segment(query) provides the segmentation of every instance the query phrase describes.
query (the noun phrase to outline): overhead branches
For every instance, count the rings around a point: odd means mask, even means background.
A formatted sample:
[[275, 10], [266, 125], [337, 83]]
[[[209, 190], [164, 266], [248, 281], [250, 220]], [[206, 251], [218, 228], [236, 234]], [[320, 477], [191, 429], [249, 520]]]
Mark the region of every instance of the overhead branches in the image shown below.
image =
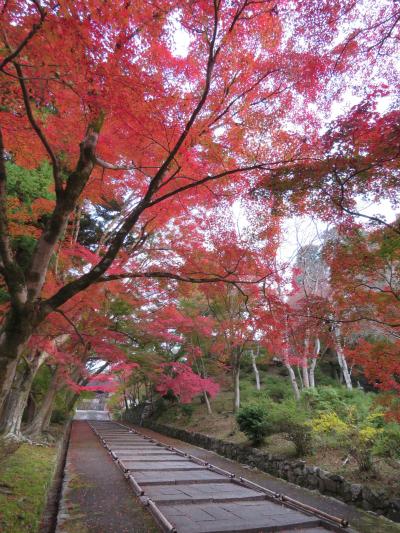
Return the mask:
[[[32, 2], [36, 7], [39, 13], [40, 17], [39, 21], [33, 24], [32, 28], [26, 36], [14, 50], [10, 50], [10, 52], [0, 63], [0, 70], [3, 70], [6, 65], [16, 59], [23, 49], [40, 29], [43, 24], [47, 14], [46, 10], [41, 6], [39, 1], [35, 0], [32, 0]], [[4, 36], [6, 34], [3, 32]]]

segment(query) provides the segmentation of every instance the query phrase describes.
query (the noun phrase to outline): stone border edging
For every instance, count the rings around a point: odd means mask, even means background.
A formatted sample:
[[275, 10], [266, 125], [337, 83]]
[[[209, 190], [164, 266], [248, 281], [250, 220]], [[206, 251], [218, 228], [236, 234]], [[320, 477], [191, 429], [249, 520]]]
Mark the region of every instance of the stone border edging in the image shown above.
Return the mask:
[[333, 496], [347, 503], [351, 503], [368, 511], [372, 511], [385, 516], [396, 522], [400, 522], [400, 499], [390, 499], [383, 489], [374, 490], [365, 485], [352, 483], [346, 480], [342, 476], [331, 473], [315, 466], [307, 465], [305, 461], [300, 460], [292, 461], [280, 458], [269, 453], [253, 448], [229, 442], [202, 434], [153, 422], [149, 419], [143, 420], [143, 426], [173, 438], [179, 439], [217, 453], [225, 457], [259, 469], [272, 475], [309, 489], [316, 490], [323, 494]]
[[67, 421], [61, 438], [57, 445], [58, 449], [55, 462], [55, 466], [49, 490], [48, 490], [45, 508], [41, 518], [40, 529], [40, 533], [53, 533], [55, 529], [60, 502], [64, 471], [69, 440], [71, 428], [71, 418]]

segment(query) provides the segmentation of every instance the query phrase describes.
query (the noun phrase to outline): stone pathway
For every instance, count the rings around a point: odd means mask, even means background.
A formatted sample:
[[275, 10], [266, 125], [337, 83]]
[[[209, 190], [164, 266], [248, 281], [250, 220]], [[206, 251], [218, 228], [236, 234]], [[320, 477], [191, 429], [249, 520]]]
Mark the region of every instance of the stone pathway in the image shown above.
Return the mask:
[[185, 533], [216, 533], [241, 531], [250, 533], [273, 532], [282, 531], [286, 532], [323, 533], [343, 530], [333, 521], [327, 520], [314, 512], [308, 512], [301, 504], [283, 500], [276, 494], [260, 486], [236, 476], [173, 447], [164, 445], [123, 425], [114, 422], [92, 421], [91, 426], [122, 470], [142, 503], [150, 510], [162, 531]]
[[92, 410], [81, 410], [77, 409], [74, 416], [74, 420], [110, 420], [110, 415], [108, 411]]
[[155, 533], [159, 530], [151, 517], [145, 510], [133, 493], [123, 475], [91, 429], [86, 421], [73, 421], [70, 440], [68, 448], [61, 499], [56, 528], [56, 533]]

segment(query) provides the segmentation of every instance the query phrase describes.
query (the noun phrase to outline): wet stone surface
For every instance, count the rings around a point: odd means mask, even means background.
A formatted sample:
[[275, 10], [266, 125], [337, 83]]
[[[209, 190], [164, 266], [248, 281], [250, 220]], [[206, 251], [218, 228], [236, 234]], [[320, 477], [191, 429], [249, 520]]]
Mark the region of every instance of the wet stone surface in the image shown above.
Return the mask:
[[[302, 531], [312, 533], [322, 532], [335, 529], [328, 528], [318, 516], [285, 506], [275, 499], [256, 488], [232, 481], [230, 477], [181, 455], [175, 451], [151, 442], [139, 434], [129, 433], [128, 429], [111, 422], [91, 422], [92, 428], [106, 443], [109, 450], [116, 458], [119, 464], [135, 482], [143, 493], [142, 500], [150, 499], [155, 507], [154, 516], [158, 513], [180, 533], [210, 533], [243, 531], [258, 533], [270, 531]], [[138, 445], [141, 439], [143, 448]]]
[[124, 478], [121, 470], [116, 467], [113, 461], [87, 423], [83, 421], [73, 422], [67, 457], [61, 503], [58, 515], [56, 533], [150, 533], [159, 531], [152, 518], [140, 504], [132, 492], [128, 483]]

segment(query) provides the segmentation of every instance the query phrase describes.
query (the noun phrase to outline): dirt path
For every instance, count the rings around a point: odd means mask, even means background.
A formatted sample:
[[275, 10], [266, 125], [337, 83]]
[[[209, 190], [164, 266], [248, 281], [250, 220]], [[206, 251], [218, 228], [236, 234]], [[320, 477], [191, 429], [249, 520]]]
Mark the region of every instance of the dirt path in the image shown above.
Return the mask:
[[329, 514], [342, 517], [349, 521], [353, 528], [362, 533], [400, 533], [400, 525], [371, 513], [362, 510], [330, 497], [324, 496], [315, 491], [307, 490], [255, 469], [247, 467], [218, 455], [212, 452], [173, 438], [168, 437], [144, 427], [136, 427], [141, 433], [153, 437], [159, 441], [173, 446], [222, 468], [251, 480], [275, 492], [283, 493], [304, 503], [320, 509]]
[[141, 506], [124, 477], [86, 422], [82, 421], [73, 421], [67, 459], [61, 506], [58, 518], [56, 533], [152, 533], [158, 531], [151, 517]]

